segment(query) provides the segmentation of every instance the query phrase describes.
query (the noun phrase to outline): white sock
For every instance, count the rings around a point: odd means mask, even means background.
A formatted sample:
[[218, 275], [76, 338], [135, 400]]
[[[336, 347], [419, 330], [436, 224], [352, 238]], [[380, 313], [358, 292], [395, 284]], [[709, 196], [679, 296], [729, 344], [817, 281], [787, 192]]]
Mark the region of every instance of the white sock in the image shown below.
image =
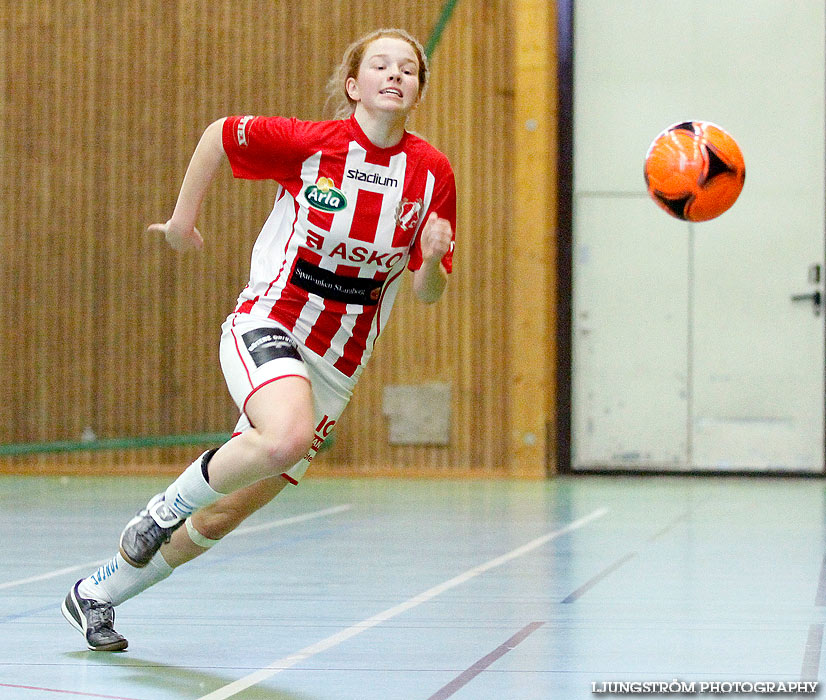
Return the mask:
[[136, 568], [127, 563], [118, 552], [113, 559], [101, 566], [95, 573], [81, 581], [78, 588], [78, 592], [81, 597], [111, 603], [116, 606], [166, 578], [172, 573], [173, 569], [158, 552], [144, 568]]
[[164, 504], [180, 518], [187, 518], [194, 512], [219, 500], [224, 494], [218, 492], [211, 488], [204, 477], [202, 470], [202, 460], [204, 455], [202, 455], [183, 471], [179, 476], [165, 491]]

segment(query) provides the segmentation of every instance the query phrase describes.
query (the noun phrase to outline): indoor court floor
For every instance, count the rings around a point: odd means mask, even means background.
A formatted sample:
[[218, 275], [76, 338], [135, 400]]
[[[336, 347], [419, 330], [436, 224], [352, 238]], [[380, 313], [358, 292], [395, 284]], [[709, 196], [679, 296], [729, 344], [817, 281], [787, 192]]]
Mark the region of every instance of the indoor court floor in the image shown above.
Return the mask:
[[701, 682], [796, 682], [820, 679], [826, 614], [826, 494], [819, 478], [566, 476], [540, 482], [492, 480], [452, 481], [311, 478], [284, 493], [205, 556], [178, 570], [167, 580], [117, 609], [116, 628], [130, 640], [126, 653], [88, 652], [83, 637], [63, 620], [59, 607], [71, 584], [113, 555], [121, 527], [167, 478], [0, 477], [0, 699], [107, 698], [121, 700], [572, 700], [617, 697], [604, 683], [647, 681], [693, 683], [698, 697]]

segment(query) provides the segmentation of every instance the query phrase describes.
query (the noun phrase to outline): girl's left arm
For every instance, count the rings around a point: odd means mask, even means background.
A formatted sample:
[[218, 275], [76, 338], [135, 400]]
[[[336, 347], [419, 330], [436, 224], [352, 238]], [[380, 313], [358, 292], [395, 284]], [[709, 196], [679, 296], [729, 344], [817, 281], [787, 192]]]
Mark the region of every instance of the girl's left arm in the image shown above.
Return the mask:
[[440, 217], [434, 212], [429, 216], [422, 229], [420, 239], [422, 255], [422, 264], [413, 274], [413, 289], [419, 299], [425, 303], [434, 303], [440, 298], [447, 284], [447, 274], [441, 262], [442, 258], [450, 249], [453, 233], [449, 220]]

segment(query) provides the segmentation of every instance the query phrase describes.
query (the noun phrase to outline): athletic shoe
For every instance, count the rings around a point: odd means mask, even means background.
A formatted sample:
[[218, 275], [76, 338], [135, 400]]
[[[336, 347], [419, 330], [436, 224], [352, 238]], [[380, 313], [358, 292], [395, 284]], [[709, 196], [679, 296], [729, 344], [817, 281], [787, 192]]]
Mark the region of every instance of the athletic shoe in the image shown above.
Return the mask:
[[162, 545], [170, 540], [173, 532], [184, 523], [184, 519], [173, 512], [164, 502], [164, 492], [153, 497], [149, 502], [146, 507], [139, 511], [135, 517], [128, 522], [120, 537], [120, 552], [124, 559], [134, 567], [141, 568], [145, 567]]
[[77, 581], [66, 597], [61, 606], [61, 612], [68, 622], [85, 636], [88, 648], [94, 651], [118, 651], [126, 649], [128, 645], [127, 640], [114, 630], [114, 608], [112, 604], [83, 598], [78, 594], [78, 588], [82, 579]]

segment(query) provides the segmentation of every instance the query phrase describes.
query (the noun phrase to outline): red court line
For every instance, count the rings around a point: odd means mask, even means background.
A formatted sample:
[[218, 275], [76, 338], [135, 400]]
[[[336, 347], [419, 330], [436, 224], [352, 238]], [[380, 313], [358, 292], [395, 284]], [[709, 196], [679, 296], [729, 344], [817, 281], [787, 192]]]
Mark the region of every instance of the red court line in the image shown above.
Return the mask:
[[638, 555], [638, 552], [633, 551], [624, 555], [612, 563], [562, 600], [561, 603], [565, 604], [572, 603], [610, 574], [631, 559]]
[[[824, 634], [824, 623], [810, 624], [800, 676], [802, 680], [817, 679], [819, 674]], [[826, 603], [826, 554], [822, 561], [814, 604], [817, 607], [823, 607]]]
[[0, 687], [15, 688], [19, 689], [34, 690], [57, 693], [76, 695], [85, 697], [104, 698], [110, 700], [140, 700], [135, 698], [128, 698], [121, 696], [116, 696], [106, 695], [76, 691], [57, 689], [0, 683]]
[[801, 671], [801, 680], [817, 680], [819, 676], [820, 659], [822, 650], [824, 631], [824, 623], [818, 623], [810, 625]]
[[817, 591], [814, 602], [815, 606], [826, 606], [826, 554], [823, 558], [820, 571]]
[[546, 623], [542, 621], [530, 623], [501, 645], [492, 652], [479, 660], [449, 683], [432, 695], [428, 700], [446, 700], [501, 657], [520, 643], [538, 628]]
[[[631, 551], [618, 559], [612, 563], [562, 600], [561, 603], [566, 604], [574, 602], [592, 588], [603, 579], [630, 560], [637, 556], [640, 553], [636, 551]], [[665, 526], [646, 540], [648, 542], [653, 542], [667, 533], [676, 526], [679, 522], [688, 518], [691, 512], [687, 511], [678, 516]]]

